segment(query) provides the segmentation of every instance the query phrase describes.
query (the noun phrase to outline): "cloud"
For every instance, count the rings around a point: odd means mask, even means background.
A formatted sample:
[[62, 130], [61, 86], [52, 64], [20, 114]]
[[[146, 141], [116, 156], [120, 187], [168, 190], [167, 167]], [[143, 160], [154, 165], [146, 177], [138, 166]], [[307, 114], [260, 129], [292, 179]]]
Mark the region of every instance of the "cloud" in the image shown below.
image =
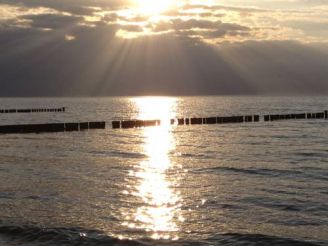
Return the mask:
[[39, 7], [37, 8], [28, 8], [16, 6], [8, 5], [0, 5], [0, 30], [3, 29], [25, 28], [31, 27], [30, 26], [31, 20], [25, 19], [24, 20], [24, 16], [29, 16], [32, 18], [40, 16], [38, 15], [53, 14], [59, 14], [59, 12], [55, 10], [46, 8]]
[[[46, 33], [36, 29], [12, 32], [6, 34], [6, 40], [0, 38], [0, 72], [1, 96], [6, 96], [77, 95], [133, 95], [156, 94], [174, 95], [179, 94], [191, 95], [196, 94], [242, 94], [265, 93], [271, 94], [278, 93], [328, 93], [327, 72], [328, 46], [314, 45], [285, 41], [245, 42], [215, 46], [196, 42], [187, 36], [178, 36], [173, 33], [159, 36], [141, 37], [129, 40], [120, 39], [115, 34], [117, 30], [114, 26], [105, 25], [94, 28], [82, 26], [73, 30], [70, 35], [78, 38], [70, 42], [59, 32]], [[8, 40], [17, 40], [13, 44]]]
[[250, 34], [251, 29], [245, 26], [242, 26], [238, 24], [224, 23], [220, 21], [214, 21], [194, 19], [182, 20], [184, 19], [176, 19], [169, 21], [165, 22], [163, 21], [154, 25], [153, 32], [168, 32], [170, 31], [175, 33], [180, 36], [185, 36], [190, 38], [194, 38], [196, 37], [200, 40], [206, 40], [209, 42], [214, 39], [223, 38], [227, 36], [246, 36]]
[[254, 7], [275, 10], [279, 9], [282, 10], [288, 10], [304, 9], [315, 6], [327, 5], [328, 3], [326, 0], [287, 0], [289, 1], [283, 0], [264, 0], [260, 1], [256, 0], [221, 0], [220, 3], [224, 5], [237, 6], [241, 6]]
[[69, 29], [75, 26], [80, 22], [84, 19], [83, 18], [74, 16], [63, 15], [59, 14], [41, 14], [39, 15], [27, 15], [21, 16], [22, 19], [31, 21], [30, 26], [34, 28], [40, 28], [59, 29]]
[[[47, 1], [39, 0], [20, 1], [16, 0], [0, 0], [4, 5], [0, 6], [4, 16], [12, 16], [9, 18], [0, 20], [0, 28], [27, 27], [70, 30], [75, 26], [82, 25], [93, 27], [104, 25], [115, 25], [117, 29], [117, 36], [123, 38], [136, 38], [141, 36], [165, 34], [169, 32], [174, 32], [178, 35], [190, 35], [187, 37], [213, 44], [225, 42], [230, 42], [270, 40], [296, 40], [302, 42], [328, 42], [328, 34], [324, 28], [328, 21], [324, 5], [326, 1], [304, 1], [298, 0], [290, 1], [293, 6], [310, 6], [310, 8], [286, 9], [270, 8], [273, 3], [280, 4], [280, 0], [270, 0], [260, 5], [251, 0], [244, 1], [244, 5], [240, 6], [238, 1], [231, 1], [229, 5], [224, 5], [225, 1], [220, 1], [220, 4], [191, 4], [187, 2], [178, 7], [164, 11], [155, 22], [152, 16], [136, 12], [128, 0], [107, 1], [103, 0], [83, 0], [79, 1], [71, 0], [51, 0]], [[24, 14], [28, 9], [29, 13]]]
[[26, 1], [12, 0], [0, 0], [0, 96], [83, 95], [133, 95], [156, 94], [231, 94], [274, 93], [328, 93], [327, 75], [328, 63], [328, 33], [325, 28], [328, 22], [326, 1], [290, 1], [288, 8], [271, 7], [275, 2], [278, 6], [283, 1], [273, 0], [260, 2], [249, 0], [238, 5], [238, 1], [220, 2], [220, 4], [186, 4], [154, 16], [135, 11], [127, 1], [89, 0], [30, 0]]
[[6, 4], [16, 6], [21, 6], [29, 8], [36, 8], [41, 7], [53, 9], [58, 10], [56, 11], [66, 12], [78, 15], [90, 15], [94, 12], [93, 8], [112, 9], [117, 9], [121, 7], [127, 6], [127, 1], [121, 0], [78, 0], [80, 1], [72, 0], [28, 0], [24, 1], [20, 0], [0, 0], [0, 4]]

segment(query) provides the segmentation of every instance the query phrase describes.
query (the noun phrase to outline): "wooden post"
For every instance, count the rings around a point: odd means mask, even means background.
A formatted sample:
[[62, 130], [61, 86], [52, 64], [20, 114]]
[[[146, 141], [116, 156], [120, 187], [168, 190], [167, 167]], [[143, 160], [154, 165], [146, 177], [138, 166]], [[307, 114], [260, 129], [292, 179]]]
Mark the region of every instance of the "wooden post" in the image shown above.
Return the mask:
[[178, 121], [178, 125], [184, 125], [185, 120], [183, 119], [185, 118], [179, 118]]
[[83, 123], [79, 123], [79, 127], [80, 131], [84, 130], [88, 130], [89, 128], [89, 123], [87, 122], [81, 122]]
[[217, 118], [215, 117], [207, 117], [209, 118], [205, 118], [205, 123], [208, 124], [216, 124], [217, 122]]
[[117, 129], [121, 128], [121, 122], [119, 121], [112, 121], [112, 127], [113, 129]]

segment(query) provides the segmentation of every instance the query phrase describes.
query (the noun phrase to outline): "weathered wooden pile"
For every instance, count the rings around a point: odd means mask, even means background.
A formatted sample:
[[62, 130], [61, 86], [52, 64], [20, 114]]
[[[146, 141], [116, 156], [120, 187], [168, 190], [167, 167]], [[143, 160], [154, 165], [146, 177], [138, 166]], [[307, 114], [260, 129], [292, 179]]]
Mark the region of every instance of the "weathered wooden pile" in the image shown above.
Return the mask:
[[9, 125], [4, 125], [0, 126], [0, 134], [4, 134], [25, 133], [35, 133], [56, 132], [63, 132], [80, 131], [92, 129], [105, 129], [106, 122], [82, 122], [80, 123], [58, 123], [36, 124], [31, 124]]
[[[56, 123], [34, 124], [26, 124], [4, 125], [0, 126], [0, 134], [12, 134], [19, 133], [17, 134], [26, 133], [35, 133], [58, 132], [64, 132], [81, 131], [95, 129], [105, 129], [106, 125], [105, 121], [96, 121], [94, 122], [88, 122], [66, 123]], [[67, 108], [63, 107], [58, 108], [43, 108], [21, 109], [0, 109], [0, 113], [6, 114], [7, 113], [32, 113], [55, 112], [65, 112]]]
[[264, 121], [273, 121], [282, 120], [301, 119], [327, 119], [328, 117], [328, 112], [327, 110], [323, 112], [313, 113], [307, 113], [289, 114], [284, 114], [264, 115]]
[[[327, 110], [323, 112], [311, 113], [281, 114], [269, 114], [262, 117], [258, 115], [234, 116], [201, 117], [184, 118], [170, 119], [170, 125], [193, 125], [216, 124], [248, 123], [255, 122], [260, 122], [263, 117], [264, 122], [271, 121], [302, 119], [328, 119], [328, 112]], [[92, 129], [105, 129], [107, 123], [103, 121], [98, 121], [96, 122], [61, 123], [33, 124], [6, 125], [0, 126], [0, 134], [17, 133], [30, 133], [53, 132], [61, 132], [80, 131]], [[144, 127], [157, 126], [162, 125], [160, 120], [117, 120], [112, 122], [112, 128], [117, 129], [140, 128]], [[46, 108], [24, 109], [0, 109], [0, 113], [22, 113], [55, 112], [65, 112], [65, 107], [60, 108]]]
[[[260, 122], [260, 115], [248, 115], [244, 116], [239, 116], [207, 117], [179, 118], [170, 120], [171, 125], [192, 125], [215, 124], [222, 124], [241, 123]], [[263, 116], [263, 121], [291, 120], [294, 119], [328, 119], [328, 112], [327, 110], [323, 112], [311, 113], [282, 114], [272, 114]], [[152, 126], [157, 126], [161, 124], [160, 120], [124, 120], [120, 121], [112, 121], [112, 129], [121, 129], [136, 128]]]
[[62, 108], [41, 108], [23, 109], [0, 109], [0, 113], [35, 113], [52, 112], [65, 112], [66, 108], [64, 107], [60, 107]]
[[[212, 124], [223, 124], [232, 123], [253, 122], [257, 122], [261, 119], [259, 115], [248, 115], [246, 116], [238, 116], [216, 117], [208, 117], [204, 118], [200, 117], [186, 118], [171, 119], [170, 121], [171, 125], [189, 125]], [[115, 129], [123, 128], [124, 129], [131, 128], [135, 128], [160, 125], [160, 120], [125, 120], [121, 121], [112, 121], [112, 127]]]

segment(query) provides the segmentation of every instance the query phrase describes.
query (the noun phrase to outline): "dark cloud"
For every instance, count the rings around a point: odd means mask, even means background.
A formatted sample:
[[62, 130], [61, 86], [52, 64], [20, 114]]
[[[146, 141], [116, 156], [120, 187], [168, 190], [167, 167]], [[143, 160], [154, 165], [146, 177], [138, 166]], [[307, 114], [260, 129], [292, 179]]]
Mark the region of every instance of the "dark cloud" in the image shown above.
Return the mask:
[[245, 7], [232, 6], [224, 5], [212, 5], [194, 4], [185, 4], [183, 7], [184, 10], [200, 9], [205, 10], [215, 11], [220, 10], [225, 10], [241, 12], [269, 12], [269, 10], [263, 8]]
[[[82, 27], [76, 28], [70, 33], [78, 37], [75, 41], [67, 42], [60, 31], [44, 32], [34, 29], [13, 31], [0, 34], [0, 72], [1, 96], [91, 95], [129, 95], [162, 94], [170, 95], [179, 94], [191, 95], [196, 94], [233, 94], [268, 93], [328, 93], [327, 75], [328, 65], [328, 47], [305, 45], [294, 42], [252, 42], [229, 44], [224, 44], [218, 47], [197, 43], [185, 36], [181, 37], [172, 34], [127, 40], [121, 39], [115, 36], [117, 27], [104, 25], [94, 28]], [[9, 40], [16, 40], [12, 44]]]
[[21, 16], [21, 19], [28, 20], [32, 21], [31, 26], [35, 28], [41, 28], [60, 29], [69, 29], [77, 25], [77, 23], [83, 21], [83, 18], [74, 16], [61, 15], [57, 14], [42, 14], [38, 15], [27, 15]]
[[79, 15], [90, 15], [94, 12], [94, 8], [110, 9], [112, 10], [127, 6], [127, 0], [0, 0], [0, 4], [4, 4], [20, 6], [29, 7], [42, 7], [54, 9], [59, 11], [63, 11]]
[[328, 92], [328, 85], [326, 82], [328, 78], [324, 71], [328, 68], [328, 63], [324, 61], [328, 59], [328, 45], [321, 45], [302, 44], [297, 42], [287, 41], [266, 41], [264, 42], [245, 42], [241, 44], [231, 44], [227, 46], [222, 46], [220, 50], [232, 66], [236, 69], [236, 73], [240, 74], [244, 79], [253, 84], [256, 89], [260, 92], [270, 93], [295, 93], [310, 94], [315, 93], [319, 94]]
[[[18, 14], [8, 18], [0, 18], [0, 96], [11, 96], [130, 95], [161, 94], [169, 95], [180, 94], [190, 95], [197, 94], [243, 94], [266, 93], [272, 94], [293, 93], [328, 93], [328, 62], [328, 45], [324, 43], [315, 44], [292, 41], [261, 41], [261, 37], [274, 39], [274, 34], [285, 38], [293, 35], [293, 28], [321, 37], [326, 33], [324, 28], [325, 20], [320, 19], [320, 15], [315, 15], [317, 19], [313, 20], [301, 16], [311, 16], [312, 12], [289, 12], [289, 21], [283, 20], [279, 22], [278, 17], [285, 13], [256, 8], [222, 6], [186, 5], [181, 9], [166, 11], [162, 22], [150, 22], [148, 17], [141, 14], [123, 16], [114, 10], [126, 7], [126, 0], [109, 1], [105, 0], [28, 0], [24, 1], [12, 0], [0, 0], [0, 3], [19, 7]], [[124, 32], [138, 34], [138, 38], [124, 40]], [[39, 7], [50, 8], [57, 11], [33, 11]], [[258, 41], [235, 42], [235, 40], [258, 39]], [[196, 8], [202, 8], [201, 12], [187, 12]], [[108, 10], [95, 18], [95, 12]], [[151, 31], [147, 34], [143, 32], [143, 27]], [[29, 13], [22, 12], [31, 7]], [[215, 44], [219, 39], [221, 44]], [[253, 20], [256, 24], [252, 27]]]
[[204, 29], [215, 29], [219, 27], [222, 24], [221, 21], [213, 21], [205, 20], [191, 19], [184, 21], [186, 20], [178, 19], [177, 19], [172, 21], [172, 25], [173, 29], [178, 30], [186, 30], [195, 28]]
[[232, 23], [223, 23], [220, 21], [216, 21], [202, 20], [194, 19], [184, 20], [180, 19], [176, 19], [171, 21], [165, 22], [161, 22], [157, 25], [156, 30], [160, 30], [163, 31], [172, 29], [175, 30], [181, 30], [202, 29], [209, 29], [223, 31], [225, 32], [230, 31], [248, 31], [251, 29], [250, 28], [236, 24]]
[[120, 29], [131, 32], [143, 32], [143, 29], [138, 25], [116, 25], [118, 29]]
[[247, 27], [232, 23], [223, 23], [220, 21], [214, 21], [193, 19], [185, 20], [179, 19], [175, 19], [167, 22], [162, 22], [158, 23], [154, 29], [154, 31], [163, 31], [174, 30], [177, 34], [191, 37], [196, 35], [204, 39], [210, 39], [221, 38], [227, 35], [231, 36], [244, 35], [248, 35], [251, 29]]
[[328, 5], [328, 2], [325, 0], [293, 0], [289, 1], [279, 0], [267, 0], [263, 1], [247, 0], [224, 0], [220, 2], [222, 3], [238, 7], [242, 6], [252, 8], [255, 6], [258, 8], [269, 9], [274, 10], [272, 9], [280, 10], [284, 9], [285, 10], [302, 9], [317, 6]]

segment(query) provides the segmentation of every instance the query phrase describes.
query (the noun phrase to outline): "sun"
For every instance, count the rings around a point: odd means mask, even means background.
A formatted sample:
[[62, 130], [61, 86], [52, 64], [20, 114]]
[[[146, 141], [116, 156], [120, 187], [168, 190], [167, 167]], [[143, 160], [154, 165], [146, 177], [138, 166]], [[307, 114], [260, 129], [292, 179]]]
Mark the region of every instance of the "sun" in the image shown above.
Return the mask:
[[137, 8], [142, 14], [149, 15], [157, 15], [173, 7], [175, 0], [135, 0], [136, 2]]

